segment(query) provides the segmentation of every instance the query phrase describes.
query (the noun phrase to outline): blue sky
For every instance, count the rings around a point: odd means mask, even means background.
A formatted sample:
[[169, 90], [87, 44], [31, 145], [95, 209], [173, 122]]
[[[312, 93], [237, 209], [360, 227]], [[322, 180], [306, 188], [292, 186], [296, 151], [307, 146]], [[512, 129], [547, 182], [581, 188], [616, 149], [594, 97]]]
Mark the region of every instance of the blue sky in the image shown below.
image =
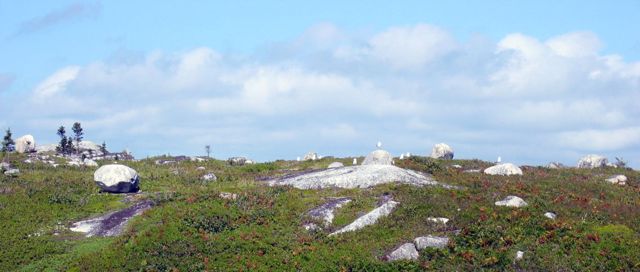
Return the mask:
[[640, 1], [441, 1], [433, 4], [427, 1], [248, 1], [231, 5], [227, 2], [181, 1], [0, 1], [0, 128], [11, 127], [16, 135], [33, 134], [39, 143], [54, 143], [56, 126], [82, 121], [90, 141], [105, 142], [114, 150], [128, 148], [138, 157], [163, 153], [195, 155], [203, 153], [203, 146], [210, 143], [219, 159], [241, 154], [261, 161], [283, 158], [291, 159], [313, 150], [325, 155], [365, 155], [380, 138], [389, 151], [427, 154], [434, 143], [447, 142], [456, 150], [457, 157], [492, 160], [498, 156], [519, 164], [542, 164], [554, 160], [573, 165], [581, 156], [591, 153], [623, 157], [640, 167], [640, 113], [636, 104], [640, 99]]

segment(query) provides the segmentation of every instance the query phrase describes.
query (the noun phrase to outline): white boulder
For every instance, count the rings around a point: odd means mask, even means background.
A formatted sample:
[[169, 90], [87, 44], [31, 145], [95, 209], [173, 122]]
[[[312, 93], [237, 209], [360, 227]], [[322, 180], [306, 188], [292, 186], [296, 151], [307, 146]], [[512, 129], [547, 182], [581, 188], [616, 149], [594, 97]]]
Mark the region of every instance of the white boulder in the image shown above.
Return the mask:
[[202, 178], [203, 181], [216, 181], [217, 179], [217, 178], [214, 173], [209, 173], [205, 174]]
[[523, 173], [521, 169], [517, 166], [513, 164], [509, 163], [505, 163], [503, 164], [499, 164], [485, 169], [483, 173], [490, 175], [522, 175]]
[[448, 218], [440, 217], [428, 217], [427, 220], [431, 222], [443, 224], [446, 224], [449, 220]]
[[136, 171], [128, 166], [117, 164], [111, 164], [109, 165], [105, 165], [101, 167], [94, 172], [94, 180], [96, 183], [103, 191], [117, 193], [126, 193], [139, 191], [139, 177]]
[[444, 143], [440, 143], [435, 145], [432, 149], [432, 152], [430, 157], [436, 159], [453, 159], [454, 155], [454, 152], [452, 148], [448, 145]]
[[15, 140], [15, 148], [16, 152], [21, 153], [25, 153], [34, 152], [36, 149], [36, 143], [34, 137], [31, 135], [25, 135], [21, 137], [20, 137]]
[[14, 169], [9, 169], [4, 172], [4, 175], [9, 176], [15, 176], [19, 175], [20, 172], [19, 169], [13, 168]]
[[303, 158], [304, 161], [307, 161], [312, 160], [310, 161], [318, 160], [318, 156], [317, 153], [313, 152], [310, 152], [306, 154]]
[[96, 161], [89, 159], [84, 159], [83, 163], [85, 166], [92, 167], [98, 167], [98, 165]]
[[501, 201], [499, 201], [495, 202], [495, 205], [498, 206], [517, 207], [523, 207], [528, 205], [522, 198], [515, 196], [507, 196], [506, 198]]
[[551, 212], [546, 212], [544, 215], [545, 217], [550, 219], [555, 220], [557, 216], [555, 213]]
[[517, 251], [516, 254], [515, 260], [518, 261], [522, 260], [524, 257], [524, 252], [522, 251]]
[[384, 150], [379, 149], [374, 151], [367, 155], [362, 163], [362, 165], [393, 165], [392, 157], [390, 153]]
[[428, 247], [436, 248], [440, 248], [441, 249], [446, 247], [449, 241], [449, 237], [439, 237], [435, 236], [429, 235], [425, 237], [418, 237], [414, 239], [414, 242], [418, 250], [421, 250]]
[[603, 156], [592, 154], [591, 154], [579, 159], [577, 167], [580, 168], [598, 168], [607, 166], [608, 162], [607, 158]]
[[340, 162], [331, 162], [333, 163], [329, 164], [327, 168], [335, 168], [344, 167], [344, 164]]
[[405, 243], [390, 253], [386, 256], [387, 261], [408, 260], [415, 260], [419, 258], [419, 253], [416, 249], [415, 245], [412, 243]]
[[606, 181], [613, 184], [622, 185], [626, 185], [627, 180], [628, 180], [626, 176], [624, 175], [613, 175], [606, 179]]

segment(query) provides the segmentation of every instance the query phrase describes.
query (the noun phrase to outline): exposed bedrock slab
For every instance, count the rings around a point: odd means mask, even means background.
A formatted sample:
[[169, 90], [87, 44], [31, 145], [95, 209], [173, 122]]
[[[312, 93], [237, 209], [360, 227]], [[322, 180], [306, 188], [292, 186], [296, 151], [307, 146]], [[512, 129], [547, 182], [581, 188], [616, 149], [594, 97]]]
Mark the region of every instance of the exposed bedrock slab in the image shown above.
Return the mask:
[[392, 165], [362, 165], [358, 166], [350, 166], [334, 168], [297, 175], [273, 179], [268, 181], [269, 186], [286, 185], [290, 185], [296, 188], [303, 189], [344, 188], [367, 188], [382, 184], [395, 182], [420, 186], [427, 185], [437, 185], [438, 183], [430, 175], [397, 167]]
[[350, 202], [351, 200], [350, 198], [342, 197], [340, 198], [335, 198], [309, 211], [308, 214], [315, 219], [323, 221], [325, 226], [329, 226], [332, 224], [335, 210]]
[[151, 208], [154, 203], [149, 200], [145, 200], [137, 203], [130, 207], [117, 211], [108, 213], [98, 217], [77, 222], [72, 224], [71, 231], [85, 233], [86, 237], [98, 236], [101, 237], [116, 236], [122, 233], [130, 219]]
[[361, 229], [369, 225], [375, 224], [379, 218], [389, 215], [400, 202], [390, 200], [385, 203], [361, 217], [357, 218], [355, 221], [344, 227], [328, 235], [331, 236], [346, 232], [349, 232]]

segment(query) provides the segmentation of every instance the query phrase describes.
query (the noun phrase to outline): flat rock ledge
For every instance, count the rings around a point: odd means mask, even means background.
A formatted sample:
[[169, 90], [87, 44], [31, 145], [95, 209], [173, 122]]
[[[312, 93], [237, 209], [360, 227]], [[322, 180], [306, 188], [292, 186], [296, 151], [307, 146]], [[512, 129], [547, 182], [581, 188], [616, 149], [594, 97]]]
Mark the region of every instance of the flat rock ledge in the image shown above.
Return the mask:
[[123, 232], [130, 219], [140, 214], [149, 209], [154, 205], [154, 201], [146, 200], [137, 203], [130, 207], [117, 211], [108, 213], [99, 217], [89, 219], [77, 222], [72, 224], [71, 231], [85, 233], [86, 238], [94, 236], [103, 237], [117, 236]]
[[334, 211], [339, 208], [348, 203], [351, 202], [351, 199], [346, 197], [342, 197], [340, 198], [334, 198], [327, 202], [309, 211], [308, 214], [311, 217], [317, 220], [320, 220], [324, 222], [325, 227], [329, 226], [332, 224], [334, 217]]
[[354, 221], [348, 225], [330, 234], [329, 236], [333, 236], [342, 233], [349, 232], [361, 229], [369, 225], [375, 224], [379, 218], [389, 215], [400, 202], [390, 200], [368, 213], [363, 216], [358, 218]]
[[[361, 165], [359, 166], [349, 166], [329, 169], [307, 173], [299, 175], [277, 178], [267, 181], [269, 186], [292, 186], [299, 189], [348, 188], [346, 189], [361, 188], [367, 188], [382, 184], [390, 183], [394, 182], [418, 186], [431, 185], [439, 185], [430, 175], [397, 167], [392, 165]], [[453, 187], [446, 185], [442, 185], [446, 187]]]

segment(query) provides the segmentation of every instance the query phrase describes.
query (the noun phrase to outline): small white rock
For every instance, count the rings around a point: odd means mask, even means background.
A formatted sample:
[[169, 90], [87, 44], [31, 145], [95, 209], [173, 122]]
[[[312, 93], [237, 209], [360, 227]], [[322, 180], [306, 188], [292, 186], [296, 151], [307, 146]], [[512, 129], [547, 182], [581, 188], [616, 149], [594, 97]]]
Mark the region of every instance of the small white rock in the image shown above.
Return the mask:
[[415, 260], [419, 258], [419, 254], [414, 244], [412, 243], [405, 243], [392, 252], [388, 255], [387, 256], [387, 261], [408, 260]]
[[515, 196], [507, 196], [506, 198], [501, 201], [499, 201], [495, 202], [495, 205], [498, 206], [517, 207], [523, 207], [528, 205], [522, 198]]
[[614, 175], [606, 179], [606, 181], [613, 184], [622, 185], [626, 185], [627, 180], [628, 180], [626, 176], [624, 175]]
[[543, 215], [546, 217], [550, 219], [555, 220], [557, 216], [555, 213], [551, 212], [547, 212]]
[[448, 218], [440, 217], [428, 217], [427, 220], [432, 222], [437, 223], [446, 224], [449, 220]]
[[522, 175], [523, 173], [521, 169], [515, 165], [510, 163], [506, 163], [502, 164], [499, 164], [485, 169], [483, 173], [490, 175]]
[[414, 239], [414, 242], [418, 250], [421, 250], [428, 247], [436, 248], [440, 248], [441, 249], [446, 247], [449, 241], [449, 237], [440, 237], [429, 235], [425, 237], [418, 237]]
[[515, 260], [517, 261], [522, 260], [524, 256], [524, 252], [522, 251], [517, 251], [516, 254]]

